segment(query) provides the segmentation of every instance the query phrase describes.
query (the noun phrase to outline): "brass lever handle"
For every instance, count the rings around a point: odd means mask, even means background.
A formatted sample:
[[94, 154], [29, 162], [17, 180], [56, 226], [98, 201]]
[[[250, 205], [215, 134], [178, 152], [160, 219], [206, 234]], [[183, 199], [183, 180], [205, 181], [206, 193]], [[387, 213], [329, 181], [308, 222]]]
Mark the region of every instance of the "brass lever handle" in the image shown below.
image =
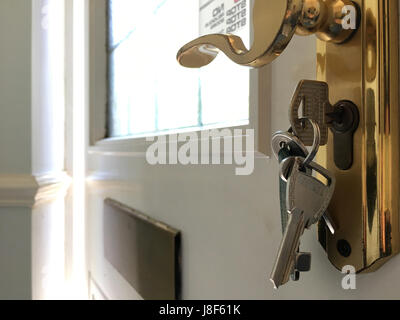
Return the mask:
[[183, 66], [191, 68], [200, 68], [212, 62], [220, 50], [224, 53], [234, 62], [241, 65], [255, 67], [261, 67], [271, 62], [280, 55], [289, 43], [295, 32], [301, 35], [308, 35], [314, 33], [322, 40], [338, 43], [344, 42], [353, 34], [354, 30], [343, 28], [342, 20], [345, 16], [342, 9], [348, 5], [356, 11], [356, 5], [349, 0], [255, 0], [253, 12], [254, 40], [252, 47], [248, 50], [240, 37], [233, 35], [215, 34], [203, 36], [190, 42], [181, 48], [177, 55], [178, 62]]

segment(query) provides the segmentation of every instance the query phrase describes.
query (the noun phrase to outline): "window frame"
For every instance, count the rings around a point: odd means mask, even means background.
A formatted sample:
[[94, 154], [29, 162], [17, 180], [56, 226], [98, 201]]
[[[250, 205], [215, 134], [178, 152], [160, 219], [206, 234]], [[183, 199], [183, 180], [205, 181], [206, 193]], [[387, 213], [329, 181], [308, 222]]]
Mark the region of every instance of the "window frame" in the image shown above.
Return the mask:
[[[193, 131], [193, 128], [169, 130], [156, 133], [121, 137], [107, 137], [108, 95], [108, 58], [107, 51], [108, 31], [108, 0], [89, 0], [89, 9], [87, 17], [89, 43], [88, 47], [89, 55], [89, 68], [88, 72], [89, 84], [89, 144], [88, 149], [89, 153], [115, 153], [144, 156], [148, 147], [153, 143], [145, 139], [149, 137], [169, 135], [184, 132], [197, 132], [212, 129], [242, 129], [242, 133], [247, 129], [255, 129], [255, 148], [254, 153], [259, 154], [263, 157], [272, 155], [269, 142], [271, 135], [270, 112], [271, 68], [267, 66], [259, 69], [250, 69], [249, 106], [249, 124], [241, 126], [219, 125], [200, 127]], [[252, 6], [254, 0], [250, 0]]]

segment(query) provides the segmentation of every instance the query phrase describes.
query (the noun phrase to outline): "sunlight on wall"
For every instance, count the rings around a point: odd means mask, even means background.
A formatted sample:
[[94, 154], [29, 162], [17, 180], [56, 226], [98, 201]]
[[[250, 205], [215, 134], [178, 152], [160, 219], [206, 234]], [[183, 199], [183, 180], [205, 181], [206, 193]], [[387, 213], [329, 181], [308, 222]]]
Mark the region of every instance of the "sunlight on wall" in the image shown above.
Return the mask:
[[[41, 177], [58, 174], [64, 170], [65, 77], [64, 66], [65, 49], [64, 42], [65, 23], [64, 25], [65, 9], [63, 0], [33, 0], [32, 5], [32, 121], [32, 174], [37, 177]], [[56, 194], [55, 198], [45, 204], [35, 204], [32, 215], [32, 299], [65, 299], [65, 211], [64, 194]]]
[[64, 213], [64, 198], [60, 197], [55, 201], [50, 202], [36, 206], [33, 210], [32, 219], [32, 236], [33, 294], [33, 299], [47, 300], [64, 299], [68, 297], [65, 288], [65, 259], [64, 240], [65, 236]]
[[87, 33], [86, 18], [88, 1], [78, 0], [74, 0], [73, 3], [73, 108], [73, 287], [74, 298], [79, 299], [87, 299], [87, 290], [85, 244], [85, 144], [85, 125], [86, 117], [85, 113], [87, 100], [87, 93], [88, 89], [86, 81], [86, 73], [87, 63], [86, 59], [87, 45], [86, 37]]

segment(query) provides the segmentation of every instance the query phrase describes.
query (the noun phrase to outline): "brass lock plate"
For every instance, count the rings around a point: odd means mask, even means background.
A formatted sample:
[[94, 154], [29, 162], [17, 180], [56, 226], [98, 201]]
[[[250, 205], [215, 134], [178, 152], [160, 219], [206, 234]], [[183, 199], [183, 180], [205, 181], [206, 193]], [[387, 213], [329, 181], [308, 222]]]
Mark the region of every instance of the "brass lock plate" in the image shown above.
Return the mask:
[[354, 266], [358, 273], [374, 271], [399, 252], [400, 231], [399, 224], [400, 197], [399, 114], [399, 20], [398, 1], [388, 0], [355, 0], [360, 8], [360, 28], [350, 41], [339, 45], [318, 40], [317, 49], [317, 79], [329, 83], [330, 101], [350, 100], [358, 106], [360, 115], [360, 125], [354, 136], [354, 163], [348, 171], [339, 170], [334, 163], [333, 144], [333, 137], [330, 133], [328, 146], [321, 148], [318, 157], [318, 162], [325, 166], [335, 174], [337, 180], [335, 193], [329, 211], [333, 221], [338, 229], [333, 236], [327, 229], [322, 220], [319, 226], [319, 239], [333, 265], [341, 270], [346, 265]]

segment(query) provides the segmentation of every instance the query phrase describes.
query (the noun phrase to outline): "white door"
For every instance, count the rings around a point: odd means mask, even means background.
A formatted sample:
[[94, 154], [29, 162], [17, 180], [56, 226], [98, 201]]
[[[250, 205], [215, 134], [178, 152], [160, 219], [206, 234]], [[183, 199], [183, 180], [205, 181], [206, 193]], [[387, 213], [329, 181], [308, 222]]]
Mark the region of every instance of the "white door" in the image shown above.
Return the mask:
[[[357, 277], [357, 290], [344, 291], [341, 285], [343, 275], [331, 265], [318, 241], [315, 228], [302, 237], [302, 250], [312, 252], [312, 271], [302, 275], [300, 282], [291, 282], [276, 291], [268, 280], [281, 238], [281, 232], [278, 190], [278, 164], [270, 154], [257, 153], [252, 175], [235, 175], [236, 164], [206, 165], [150, 165], [145, 157], [146, 145], [138, 143], [140, 139], [124, 134], [122, 138], [105, 139], [105, 133], [101, 131], [107, 120], [105, 115], [93, 111], [107, 94], [99, 79], [105, 78], [106, 67], [102, 62], [106, 54], [103, 45], [90, 44], [100, 49], [91, 52], [88, 65], [95, 66], [96, 74], [90, 73], [90, 122], [91, 142], [87, 150], [87, 262], [91, 282], [96, 284], [96, 290], [109, 299], [133, 299], [140, 298], [134, 289], [104, 257], [103, 238], [103, 202], [105, 198], [112, 198], [182, 231], [182, 299], [292, 299], [397, 298], [400, 281], [397, 271], [400, 261], [397, 257], [375, 273]], [[316, 38], [295, 36], [283, 55], [264, 71], [267, 76], [267, 82], [261, 81], [254, 71], [248, 78], [250, 85], [250, 105], [249, 126], [256, 130], [256, 149], [266, 151], [272, 132], [289, 129], [288, 108], [294, 88], [301, 79], [316, 79]], [[184, 12], [180, 11], [163, 22], [187, 35], [197, 21], [186, 21]], [[230, 92], [218, 90], [208, 96], [210, 103], [207, 107], [214, 109], [217, 115], [219, 109], [226, 110], [221, 96], [239, 94], [236, 88]], [[142, 85], [156, 72], [168, 74], [170, 69], [161, 70], [154, 67], [155, 60], [140, 60]], [[220, 83], [230, 77], [226, 74], [242, 68], [232, 63], [219, 75], [211, 65], [203, 69], [202, 74], [210, 70], [214, 83]], [[168, 39], [142, 38], [138, 38], [144, 51], [151, 47], [150, 42], [158, 42], [160, 59], [169, 48], [165, 48]], [[96, 10], [90, 6], [88, 16], [94, 18], [100, 24], [105, 15], [105, 1], [96, 0]], [[178, 117], [185, 115], [185, 110], [177, 109], [171, 104], [171, 113]], [[95, 27], [95, 38], [101, 42], [104, 28]], [[174, 85], [184, 87], [184, 80], [173, 77]], [[182, 89], [182, 94], [188, 97], [188, 109], [194, 97]], [[153, 99], [152, 93], [147, 92], [140, 97]], [[159, 89], [172, 84], [160, 82]], [[129, 117], [129, 112], [124, 114], [121, 110], [120, 117]], [[196, 8], [199, 0], [190, 0]], [[134, 1], [139, 7], [144, 1]], [[133, 81], [128, 74], [125, 81]], [[138, 106], [145, 112], [146, 107]], [[257, 88], [259, 84], [266, 87]]]

